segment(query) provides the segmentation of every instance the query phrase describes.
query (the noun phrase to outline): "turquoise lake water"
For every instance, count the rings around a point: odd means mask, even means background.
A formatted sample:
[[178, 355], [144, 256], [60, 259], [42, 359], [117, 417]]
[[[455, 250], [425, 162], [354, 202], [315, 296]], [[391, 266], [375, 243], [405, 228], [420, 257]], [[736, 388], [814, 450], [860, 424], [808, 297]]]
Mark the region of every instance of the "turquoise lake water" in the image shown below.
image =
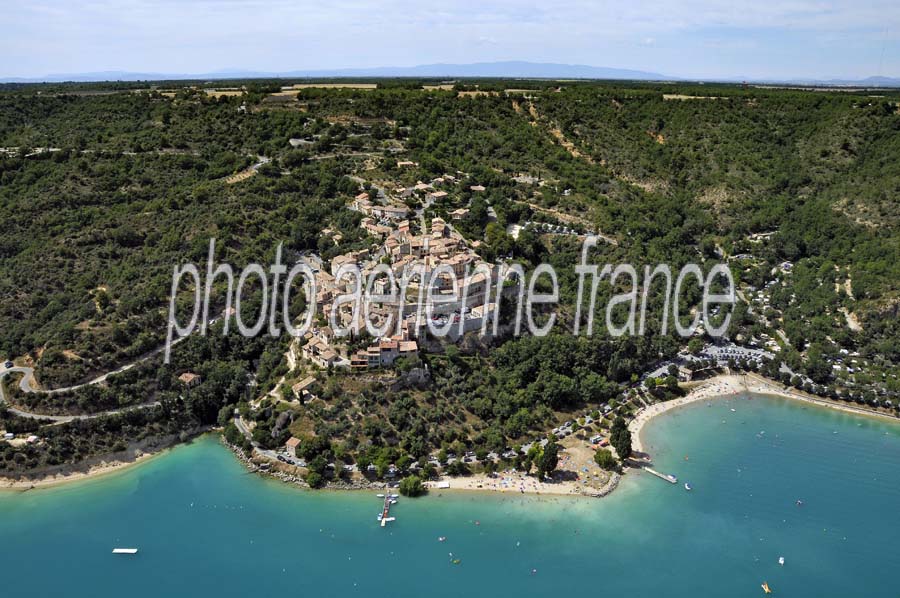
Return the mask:
[[[148, 597], [169, 596], [549, 596], [574, 593], [595, 596], [762, 596], [761, 583], [767, 581], [777, 596], [808, 597], [900, 596], [896, 565], [900, 519], [900, 426], [891, 422], [855, 416], [778, 399], [743, 395], [680, 408], [651, 422], [644, 437], [658, 468], [693, 484], [692, 492], [644, 474], [629, 474], [615, 494], [603, 500], [448, 493], [415, 500], [402, 499], [392, 513], [399, 519], [385, 530], [376, 525], [380, 502], [372, 493], [306, 492], [249, 474], [215, 438], [207, 437], [129, 470], [92, 481], [24, 493], [0, 492], [0, 596]], [[138, 556], [110, 555], [112, 547], [140, 547]]]

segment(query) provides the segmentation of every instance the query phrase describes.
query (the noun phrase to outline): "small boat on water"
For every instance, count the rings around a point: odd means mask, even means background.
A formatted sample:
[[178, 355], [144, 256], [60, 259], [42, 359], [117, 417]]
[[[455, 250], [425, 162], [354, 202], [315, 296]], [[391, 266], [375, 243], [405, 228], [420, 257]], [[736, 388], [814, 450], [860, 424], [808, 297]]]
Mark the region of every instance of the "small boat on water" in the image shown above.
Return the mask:
[[779, 565], [784, 565], [785, 561], [784, 557], [782, 556], [783, 557], [779, 557], [778, 561]]
[[692, 489], [692, 485], [691, 487], [690, 483], [686, 483], [685, 482], [684, 487], [686, 491], [691, 491]]
[[772, 591], [767, 583], [768, 582], [762, 582], [761, 586], [765, 594], [770, 594], [773, 592]]
[[112, 552], [114, 554], [121, 554], [132, 555], [138, 552], [138, 548], [114, 548]]
[[665, 476], [670, 482], [674, 484], [678, 482], [677, 477], [671, 474], [666, 474]]

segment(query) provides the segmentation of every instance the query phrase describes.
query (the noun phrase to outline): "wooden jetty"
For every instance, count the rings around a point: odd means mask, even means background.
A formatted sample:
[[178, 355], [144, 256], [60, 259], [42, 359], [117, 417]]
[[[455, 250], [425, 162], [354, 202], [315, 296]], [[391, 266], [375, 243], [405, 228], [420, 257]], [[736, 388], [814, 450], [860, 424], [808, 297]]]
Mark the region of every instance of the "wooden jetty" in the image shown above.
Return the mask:
[[642, 468], [649, 473], [672, 484], [676, 484], [678, 480], [674, 475], [668, 474], [664, 474], [653, 469], [649, 467]]

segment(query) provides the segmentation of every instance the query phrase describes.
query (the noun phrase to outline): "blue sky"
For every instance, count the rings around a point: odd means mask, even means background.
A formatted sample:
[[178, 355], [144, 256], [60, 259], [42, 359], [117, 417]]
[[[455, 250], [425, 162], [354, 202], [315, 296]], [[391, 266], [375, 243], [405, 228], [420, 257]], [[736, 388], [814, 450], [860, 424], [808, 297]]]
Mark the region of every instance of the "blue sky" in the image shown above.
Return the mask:
[[896, 0], [711, 0], [610, 2], [603, 0], [573, 0], [534, 2], [528, 0], [398, 1], [329, 0], [322, 2], [263, 0], [0, 0], [0, 77], [26, 77], [111, 70], [172, 73], [202, 73], [228, 69], [275, 71], [513, 60], [571, 63], [651, 71], [673, 76], [704, 78], [729, 77], [762, 78], [859, 78], [872, 75], [900, 76], [900, 2]]

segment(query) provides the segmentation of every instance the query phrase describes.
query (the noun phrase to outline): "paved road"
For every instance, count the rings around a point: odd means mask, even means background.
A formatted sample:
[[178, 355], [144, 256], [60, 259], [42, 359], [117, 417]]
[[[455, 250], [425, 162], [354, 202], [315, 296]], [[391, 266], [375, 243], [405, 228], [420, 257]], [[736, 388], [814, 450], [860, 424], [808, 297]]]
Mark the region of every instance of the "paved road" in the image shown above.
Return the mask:
[[[65, 423], [76, 420], [84, 420], [126, 412], [131, 410], [151, 408], [160, 405], [159, 401], [129, 407], [82, 415], [45, 415], [21, 410], [7, 403], [2, 383], [0, 385], [0, 403], [5, 404], [8, 411], [22, 418], [48, 420], [58, 423]], [[30, 384], [34, 380], [32, 368], [20, 367], [6, 368], [0, 365], [0, 379], [11, 373], [23, 373], [20, 388], [25, 392], [35, 392], [49, 394], [60, 392], [65, 389], [58, 389], [54, 391], [43, 391], [33, 389]], [[103, 379], [113, 373], [103, 375]], [[98, 383], [92, 380], [89, 384]]]
[[276, 451], [262, 448], [258, 442], [252, 440], [252, 434], [249, 428], [243, 420], [236, 410], [234, 417], [234, 422], [238, 430], [246, 439], [250, 441], [252, 447], [251, 456], [254, 451], [258, 454], [272, 460], [278, 460], [278, 454]]
[[[28, 393], [58, 394], [73, 391], [88, 386], [103, 383], [111, 376], [124, 372], [162, 353], [166, 349], [164, 345], [146, 353], [134, 361], [84, 383], [68, 387], [46, 390], [38, 388], [33, 368], [22, 366], [15, 366], [8, 368], [0, 362], [0, 379], [11, 373], [23, 373], [19, 386], [22, 391]], [[7, 410], [22, 418], [51, 420], [58, 423], [63, 423], [75, 420], [89, 419], [126, 412], [131, 410], [151, 408], [160, 404], [158, 401], [139, 405], [84, 415], [46, 415], [29, 412], [18, 409], [7, 403], [2, 384], [0, 384], [0, 403], [6, 404]], [[170, 345], [174, 346], [189, 337], [185, 336], [174, 339]], [[224, 314], [220, 314], [210, 320], [208, 324], [212, 325], [221, 319]]]
[[[0, 365], [0, 377], [12, 372], [19, 372], [24, 374], [20, 382], [20, 388], [23, 392], [30, 393], [58, 394], [73, 391], [88, 386], [103, 383], [110, 377], [129, 370], [142, 363], [158, 355], [164, 351], [164, 345], [144, 354], [136, 360], [81, 384], [65, 387], [47, 390], [39, 388], [35, 379], [33, 367], [20, 367], [6, 368]], [[174, 346], [189, 337], [185, 336], [174, 339], [171, 344]], [[210, 324], [215, 323], [220, 317], [210, 319]]]
[[237, 428], [242, 435], [250, 441], [253, 446], [257, 446], [258, 443], [252, 441], [252, 436], [251, 432], [239, 414], [235, 412], [234, 418], [234, 422]]

